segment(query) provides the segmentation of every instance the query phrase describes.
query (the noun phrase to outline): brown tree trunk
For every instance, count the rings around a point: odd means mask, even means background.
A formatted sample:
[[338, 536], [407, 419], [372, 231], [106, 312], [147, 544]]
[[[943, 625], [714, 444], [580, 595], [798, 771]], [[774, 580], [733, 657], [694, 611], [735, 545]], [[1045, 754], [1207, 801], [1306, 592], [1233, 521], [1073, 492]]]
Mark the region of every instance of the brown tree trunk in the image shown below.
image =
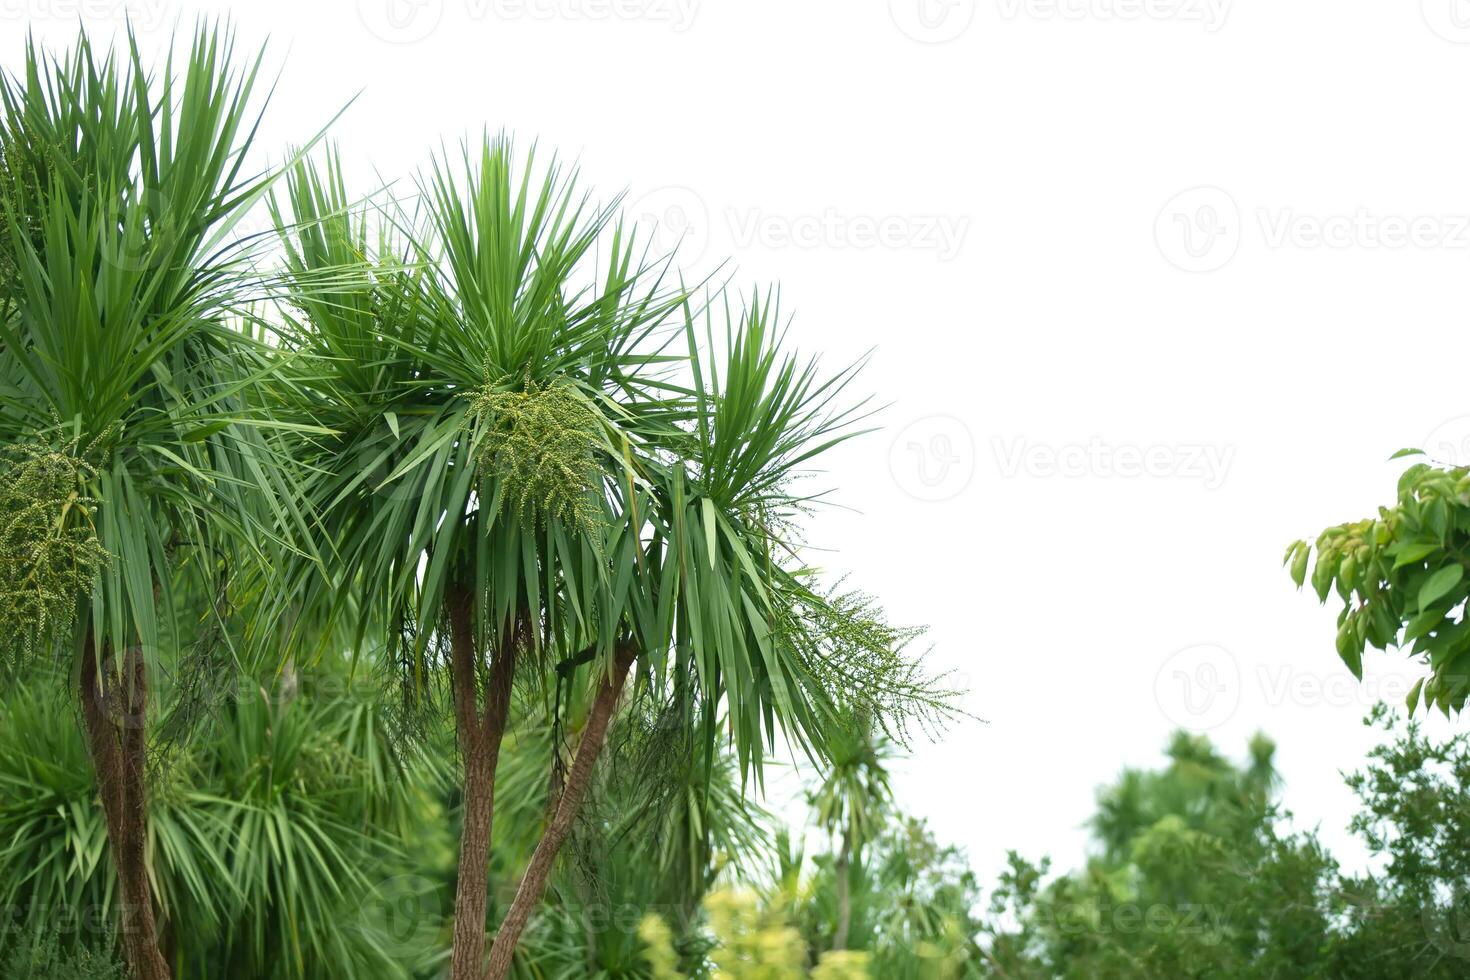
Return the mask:
[[631, 646], [617, 650], [611, 676], [603, 679], [594, 700], [571, 768], [560, 796], [555, 813], [533, 854], [510, 907], [492, 944], [486, 980], [503, 980], [508, 976], [517, 944], [542, 896], [559, 850], [568, 837], [578, 810], [590, 785], [595, 761], [604, 744], [607, 730], [635, 656]]
[[851, 919], [850, 886], [850, 863], [851, 839], [849, 830], [844, 830], [841, 849], [834, 866], [837, 910], [837, 920], [832, 949], [839, 951], [847, 949]]
[[451, 980], [478, 980], [484, 960], [486, 910], [488, 897], [488, 863], [491, 845], [494, 781], [500, 748], [508, 718], [518, 637], [514, 631], [503, 643], [493, 662], [482, 715], [478, 702], [478, 646], [475, 639], [473, 594], [461, 584], [453, 585], [448, 598], [451, 647], [451, 666], [457, 735], [463, 763], [463, 818], [455, 902]]
[[92, 634], [85, 639], [79, 684], [83, 722], [96, 776], [110, 846], [119, 881], [121, 938], [127, 962], [136, 980], [169, 980], [171, 973], [160, 950], [147, 863], [146, 724], [147, 693], [146, 668], [140, 648], [128, 648], [118, 670], [111, 649], [104, 646], [100, 663]]

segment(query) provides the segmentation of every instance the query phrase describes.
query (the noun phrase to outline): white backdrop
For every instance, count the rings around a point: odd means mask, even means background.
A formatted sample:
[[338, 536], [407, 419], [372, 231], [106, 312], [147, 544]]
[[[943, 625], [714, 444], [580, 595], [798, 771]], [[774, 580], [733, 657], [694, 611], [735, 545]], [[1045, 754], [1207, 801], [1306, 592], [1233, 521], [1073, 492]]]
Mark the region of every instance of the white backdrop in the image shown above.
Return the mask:
[[1009, 848], [1078, 862], [1094, 790], [1125, 764], [1155, 764], [1173, 725], [1208, 731], [1236, 756], [1257, 727], [1278, 738], [1288, 804], [1351, 863], [1361, 858], [1344, 833], [1351, 801], [1338, 776], [1374, 742], [1359, 720], [1376, 696], [1399, 700], [1419, 672], [1399, 656], [1371, 656], [1365, 685], [1354, 685], [1333, 654], [1333, 614], [1294, 590], [1278, 562], [1287, 542], [1389, 501], [1400, 465], [1385, 461], [1396, 448], [1423, 443], [1463, 463], [1470, 431], [1464, 351], [1470, 254], [1469, 2], [1438, 0], [1369, 4], [1322, 0], [378, 0], [171, 4], [158, 0], [0, 0], [0, 59], [15, 66], [26, 30], [61, 44], [83, 19], [93, 31], [115, 31], [129, 9], [144, 46], [159, 48], [201, 13], [230, 14], [246, 48], [270, 38], [269, 64], [284, 72], [259, 145], [276, 149], [305, 140], [360, 91], [333, 131], [361, 184], [409, 176], [439, 144], [500, 127], [580, 161], [586, 181], [608, 194], [627, 187], [631, 208], [668, 242], [683, 233], [690, 265], [703, 272], [728, 255], [740, 282], [781, 282], [798, 344], [836, 366], [877, 347], [861, 386], [889, 403], [884, 430], [834, 455], [826, 477], [853, 510], [824, 512], [812, 536], [832, 567], [883, 598], [897, 620], [930, 624], [935, 663], [958, 671], [976, 716], [900, 767], [900, 801], [965, 849], [987, 882]]

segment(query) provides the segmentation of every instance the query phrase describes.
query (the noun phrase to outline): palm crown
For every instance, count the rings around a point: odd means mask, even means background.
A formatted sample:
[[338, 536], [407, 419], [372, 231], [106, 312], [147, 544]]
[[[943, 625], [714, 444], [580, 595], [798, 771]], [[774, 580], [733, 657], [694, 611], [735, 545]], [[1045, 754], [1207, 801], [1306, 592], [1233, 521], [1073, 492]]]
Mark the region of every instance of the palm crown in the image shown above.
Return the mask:
[[[457, 585], [473, 590], [476, 634], [495, 644], [517, 629], [555, 665], [609, 655], [620, 641], [636, 647], [654, 684], [675, 676], [710, 702], [722, 699], [743, 758], [754, 762], [781, 722], [818, 753], [833, 680], [812, 668], [832, 633], [812, 629], [812, 610], [847, 619], [855, 610], [816, 591], [801, 564], [794, 517], [810, 499], [793, 493], [793, 475], [813, 456], [851, 434], [859, 410], [835, 407], [853, 372], [821, 380], [814, 365], [780, 353], [778, 303], [757, 293], [743, 309], [696, 301], [615, 222], [615, 208], [593, 208], [555, 164], [536, 180], [532, 153], [518, 178], [511, 145], [495, 139], [455, 163], [441, 157], [421, 188], [422, 219], [348, 197], [339, 167], [299, 167], [278, 215], [286, 232], [297, 314], [286, 337], [300, 418], [333, 434], [305, 439], [296, 456], [334, 558], [329, 576], [300, 582], [291, 597], [329, 616], [369, 600], [388, 645], [413, 682], [428, 679], [446, 618], [446, 591]], [[596, 275], [594, 252], [600, 244], [608, 252]]]

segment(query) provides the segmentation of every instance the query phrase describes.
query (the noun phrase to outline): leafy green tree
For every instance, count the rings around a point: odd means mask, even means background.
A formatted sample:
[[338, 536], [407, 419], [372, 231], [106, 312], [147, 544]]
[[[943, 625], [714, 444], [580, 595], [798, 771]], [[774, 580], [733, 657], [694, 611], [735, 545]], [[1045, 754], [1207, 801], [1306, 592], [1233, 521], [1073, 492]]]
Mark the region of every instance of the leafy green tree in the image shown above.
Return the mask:
[[64, 656], [77, 690], [117, 882], [121, 937], [133, 975], [146, 980], [166, 977], [147, 866], [149, 719], [161, 651], [194, 630], [178, 621], [180, 589], [211, 596], [204, 615], [216, 620], [244, 566], [291, 520], [244, 407], [254, 380], [252, 341], [227, 323], [225, 313], [249, 297], [239, 250], [227, 246], [234, 225], [270, 179], [243, 169], [256, 122], [251, 96], [259, 61], [237, 64], [229, 34], [204, 28], [180, 59], [157, 72], [144, 63], [131, 36], [125, 52], [98, 55], [83, 37], [69, 55], [51, 56], [28, 44], [23, 71], [0, 78], [0, 223], [4, 259], [0, 303], [0, 657], [13, 676]]
[[1049, 862], [1034, 864], [1013, 853], [992, 894], [983, 928], [984, 975], [1000, 977], [1253, 977], [1314, 976], [1381, 980], [1404, 976], [1447, 978], [1464, 976], [1470, 957], [1470, 902], [1470, 735], [1432, 743], [1420, 730], [1380, 705], [1371, 718], [1389, 737], [1372, 752], [1364, 769], [1345, 778], [1361, 804], [1350, 825], [1373, 857], [1370, 871], [1345, 875], [1312, 835], [1284, 833], [1281, 810], [1270, 804], [1270, 744], [1258, 736], [1244, 766], [1227, 762], [1202, 738], [1180, 734], [1171, 743], [1168, 766], [1156, 771], [1127, 770], [1099, 794], [1098, 811], [1091, 823], [1098, 850], [1081, 870], [1049, 880]]
[[1367, 767], [1346, 779], [1361, 805], [1351, 824], [1373, 858], [1372, 871], [1343, 878], [1336, 906], [1346, 921], [1335, 947], [1330, 975], [1351, 978], [1405, 976], [1460, 977], [1470, 970], [1470, 737], [1460, 733], [1446, 740], [1431, 740], [1414, 724], [1380, 706], [1369, 720], [1390, 737], [1370, 753]]
[[301, 487], [330, 558], [323, 573], [309, 561], [284, 576], [283, 601], [295, 621], [328, 636], [346, 618], [403, 674], [411, 702], [427, 706], [437, 677], [447, 676], [463, 770], [463, 814], [451, 975], [460, 980], [482, 974], [496, 769], [518, 686], [534, 694], [579, 687], [587, 692], [580, 741], [565, 770], [557, 753], [547, 820], [488, 956], [491, 977], [504, 977], [594, 779], [595, 763], [632, 675], [638, 696], [673, 704], [709, 759], [723, 720], [743, 774], [758, 770], [779, 729], [817, 759], [852, 706], [889, 723], [948, 709], [947, 692], [925, 678], [882, 622], [817, 590], [801, 560], [796, 521], [815, 497], [798, 492], [793, 479], [812, 458], [851, 434], [860, 410], [839, 405], [853, 370], [823, 379], [814, 365], [780, 351], [781, 319], [775, 300], [755, 294], [743, 309], [696, 307], [664, 259], [651, 260], [617, 221], [616, 204], [595, 208], [562, 168], [518, 161], [507, 141], [495, 139], [438, 160], [420, 182], [421, 221], [388, 203], [354, 207], [337, 164], [297, 170], [279, 210], [296, 313], [282, 336], [297, 421], [331, 430], [297, 445]]
[[1270, 802], [1273, 746], [1260, 736], [1252, 741], [1248, 764], [1239, 767], [1220, 756], [1205, 738], [1178, 733], [1169, 746], [1169, 764], [1160, 771], [1126, 770], [1115, 784], [1100, 790], [1098, 812], [1091, 823], [1099, 851], [1082, 870], [1043, 884], [1047, 869], [1014, 855], [991, 900], [987, 962], [993, 975], [1017, 977], [1257, 977], [1336, 975], [1321, 972], [1332, 933], [1331, 884], [1335, 866], [1311, 837], [1282, 836], [1276, 829], [1276, 813]]
[[[1396, 505], [1380, 508], [1378, 516], [1326, 529], [1313, 544], [1299, 540], [1288, 549], [1285, 560], [1298, 587], [1308, 582], [1324, 604], [1335, 594], [1343, 605], [1338, 617], [1337, 652], [1356, 677], [1362, 678], [1362, 656], [1369, 646], [1381, 650], [1399, 646], [1428, 666], [1430, 677], [1415, 684], [1407, 699], [1411, 715], [1421, 703], [1449, 713], [1462, 711], [1470, 689], [1470, 623], [1463, 614], [1470, 588], [1470, 469], [1420, 463], [1412, 465], [1400, 476]], [[1422, 450], [1403, 450], [1394, 457], [1422, 455]]]
[[1182, 818], [1189, 829], [1225, 838], [1238, 832], [1242, 818], [1250, 822], [1266, 811], [1279, 780], [1274, 768], [1275, 743], [1259, 733], [1248, 744], [1248, 764], [1239, 767], [1221, 755], [1208, 738], [1181, 731], [1174, 733], [1166, 751], [1169, 765], [1162, 771], [1126, 769], [1115, 784], [1098, 793], [1098, 810], [1089, 824], [1102, 849], [1102, 860], [1116, 865], [1128, 861], [1138, 836], [1168, 817]]

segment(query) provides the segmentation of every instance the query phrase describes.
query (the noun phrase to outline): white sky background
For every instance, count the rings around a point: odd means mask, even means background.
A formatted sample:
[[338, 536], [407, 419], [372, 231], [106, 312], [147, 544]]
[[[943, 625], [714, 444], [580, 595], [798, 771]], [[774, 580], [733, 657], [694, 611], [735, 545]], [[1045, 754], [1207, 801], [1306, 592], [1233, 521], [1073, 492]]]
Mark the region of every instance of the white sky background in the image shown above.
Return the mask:
[[853, 511], [824, 512], [811, 537], [901, 622], [930, 624], [935, 665], [955, 669], [970, 688], [966, 707], [989, 723], [962, 723], [899, 769], [899, 801], [968, 853], [987, 885], [1010, 847], [1070, 867], [1080, 860], [1095, 789], [1126, 764], [1155, 765], [1175, 723], [1207, 728], [1233, 756], [1257, 727], [1277, 738], [1288, 805], [1350, 864], [1362, 859], [1344, 830], [1353, 803], [1340, 778], [1377, 739], [1359, 721], [1377, 693], [1398, 701], [1419, 672], [1401, 656], [1371, 655], [1364, 687], [1355, 686], [1333, 652], [1334, 612], [1295, 592], [1279, 562], [1287, 542], [1392, 500], [1398, 447], [1434, 442], [1441, 455], [1465, 460], [1470, 414], [1464, 354], [1470, 251], [1469, 3], [1210, 0], [372, 0], [176, 4], [103, 0], [0, 0], [0, 59], [15, 67], [26, 29], [63, 44], [81, 16], [97, 32], [115, 29], [126, 5], [150, 50], [201, 12], [231, 14], [245, 49], [267, 38], [284, 73], [259, 143], [273, 152], [308, 138], [359, 89], [362, 94], [332, 130], [360, 187], [412, 173], [439, 144], [500, 127], [580, 161], [585, 182], [608, 195], [626, 186], [633, 210], [671, 241], [683, 229], [695, 272], [731, 256], [741, 283], [781, 282], [796, 344], [836, 367], [876, 346], [860, 387], [891, 403], [884, 430], [832, 455], [826, 477]]

